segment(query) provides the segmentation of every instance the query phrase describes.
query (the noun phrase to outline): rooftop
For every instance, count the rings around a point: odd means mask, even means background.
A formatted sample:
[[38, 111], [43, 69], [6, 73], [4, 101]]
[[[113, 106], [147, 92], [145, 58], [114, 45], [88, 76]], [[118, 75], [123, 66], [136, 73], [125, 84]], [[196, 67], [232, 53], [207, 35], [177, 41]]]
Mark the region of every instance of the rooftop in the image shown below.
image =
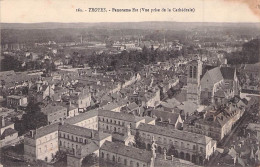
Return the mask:
[[73, 124], [76, 124], [77, 123], [85, 120], [89, 118], [91, 118], [95, 116], [98, 116], [98, 111], [96, 110], [93, 110], [86, 112], [71, 118], [69, 118], [65, 120], [64, 119], [65, 123]]
[[46, 115], [57, 112], [62, 110], [67, 111], [67, 108], [64, 107], [59, 105], [50, 105], [52, 104], [48, 105], [45, 107], [41, 109], [41, 113], [42, 112]]
[[110, 136], [110, 134], [102, 133], [104, 132], [99, 132], [99, 131], [86, 128], [74, 125], [66, 124], [62, 125], [59, 126], [59, 131], [65, 132], [76, 135], [87, 138], [91, 138], [98, 141], [106, 138]]
[[188, 141], [193, 143], [202, 144], [204, 145], [209, 143], [212, 139], [211, 138], [204, 135], [192, 133], [190, 132], [177, 130], [175, 129], [171, 129], [155, 125], [145, 124], [141, 123], [138, 127], [138, 130], [160, 135], [163, 136], [165, 136], [177, 139]]
[[106, 117], [113, 118], [126, 121], [133, 122], [138, 122], [144, 119], [145, 118], [135, 116], [130, 114], [123, 113], [119, 113], [111, 111], [105, 110], [99, 110], [98, 113], [99, 117], [100, 116]]
[[119, 143], [115, 143], [107, 141], [101, 146], [100, 150], [104, 150], [107, 151], [124, 156], [134, 159], [139, 160], [143, 162], [149, 163], [151, 160], [152, 156], [152, 152], [144, 150], [139, 149], [134, 147], [127, 146], [123, 144]]

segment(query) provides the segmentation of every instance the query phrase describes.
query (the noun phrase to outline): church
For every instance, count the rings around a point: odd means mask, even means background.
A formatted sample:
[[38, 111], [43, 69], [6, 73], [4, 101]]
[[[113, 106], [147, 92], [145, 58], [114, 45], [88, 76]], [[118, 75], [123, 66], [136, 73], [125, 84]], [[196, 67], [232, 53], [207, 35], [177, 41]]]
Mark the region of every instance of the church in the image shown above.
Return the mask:
[[188, 65], [187, 70], [187, 100], [192, 101], [199, 105], [208, 105], [212, 104], [215, 105], [220, 105], [226, 103], [230, 99], [239, 94], [239, 88], [240, 88], [236, 69], [232, 67], [228, 67], [227, 65], [223, 65], [219, 67], [215, 67], [204, 65], [200, 59], [196, 60], [192, 60]]

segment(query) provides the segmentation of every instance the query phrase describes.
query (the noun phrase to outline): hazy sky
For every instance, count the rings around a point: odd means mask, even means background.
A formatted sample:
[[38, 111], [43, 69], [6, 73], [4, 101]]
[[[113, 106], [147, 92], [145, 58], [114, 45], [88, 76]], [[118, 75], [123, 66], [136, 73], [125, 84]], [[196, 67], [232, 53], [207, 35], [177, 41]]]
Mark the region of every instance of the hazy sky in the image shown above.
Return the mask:
[[[18, 23], [52, 22], [127, 22], [150, 21], [168, 21], [191, 22], [260, 22], [260, 0], [105, 0], [31, 0], [0, 0], [0, 14], [1, 22]], [[155, 8], [159, 9], [166, 8], [196, 8], [194, 13], [161, 12], [157, 13], [143, 13], [138, 12], [134, 13], [118, 13], [110, 12], [102, 13], [76, 12], [77, 8], [87, 9], [90, 8], [107, 8], [107, 10], [111, 10], [113, 8], [121, 9], [128, 8], [148, 8], [150, 9]]]

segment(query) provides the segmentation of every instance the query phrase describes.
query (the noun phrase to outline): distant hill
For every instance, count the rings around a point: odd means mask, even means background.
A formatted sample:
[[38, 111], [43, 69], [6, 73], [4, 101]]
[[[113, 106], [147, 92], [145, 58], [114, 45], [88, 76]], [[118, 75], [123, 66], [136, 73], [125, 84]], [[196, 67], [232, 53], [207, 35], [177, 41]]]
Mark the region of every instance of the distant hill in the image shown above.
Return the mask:
[[93, 27], [98, 28], [119, 29], [148, 29], [146, 28], [153, 29], [176, 30], [191, 29], [199, 27], [229, 27], [227, 28], [236, 27], [237, 27], [260, 28], [260, 23], [218, 23], [208, 22], [204, 23], [200, 22], [161, 22], [155, 21], [153, 22], [111, 22], [89, 23], [58, 23], [54, 22], [36, 23], [1, 23], [1, 29], [49, 29], [70, 28], [88, 28]]

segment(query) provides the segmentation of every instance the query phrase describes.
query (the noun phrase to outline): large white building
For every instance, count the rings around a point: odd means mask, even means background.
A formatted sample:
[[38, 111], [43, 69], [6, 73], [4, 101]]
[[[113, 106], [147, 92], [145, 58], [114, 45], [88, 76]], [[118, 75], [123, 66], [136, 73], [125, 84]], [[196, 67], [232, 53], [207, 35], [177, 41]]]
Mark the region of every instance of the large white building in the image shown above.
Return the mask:
[[[178, 158], [179, 157], [197, 163], [203, 163], [202, 161], [209, 158], [213, 153], [216, 148], [216, 142], [210, 138], [202, 135], [165, 128], [155, 125], [154, 119], [149, 119], [146, 117], [139, 117], [129, 114], [117, 113], [112, 111], [100, 110], [93, 110], [65, 120], [59, 124], [54, 124], [32, 131], [25, 136], [24, 148], [25, 152], [25, 159], [32, 161], [41, 160], [51, 162], [57, 151], [61, 150], [67, 152], [67, 165], [73, 167], [80, 166], [84, 157], [95, 152], [96, 155], [100, 155], [100, 148], [103, 148], [104, 154], [108, 151], [105, 146], [102, 147], [105, 141], [111, 141], [115, 139], [124, 145], [129, 145], [134, 138], [136, 131], [140, 131], [141, 136], [145, 141], [147, 150], [151, 149], [152, 136], [156, 139], [158, 153], [162, 153], [163, 148], [169, 149], [173, 144], [176, 148]], [[141, 161], [137, 163], [148, 165], [146, 162]], [[131, 157], [128, 157], [128, 165], [131, 165], [130, 161]], [[176, 142], [180, 142], [179, 146]], [[109, 150], [112, 152], [115, 150]], [[134, 154], [133, 152], [128, 154]]]

